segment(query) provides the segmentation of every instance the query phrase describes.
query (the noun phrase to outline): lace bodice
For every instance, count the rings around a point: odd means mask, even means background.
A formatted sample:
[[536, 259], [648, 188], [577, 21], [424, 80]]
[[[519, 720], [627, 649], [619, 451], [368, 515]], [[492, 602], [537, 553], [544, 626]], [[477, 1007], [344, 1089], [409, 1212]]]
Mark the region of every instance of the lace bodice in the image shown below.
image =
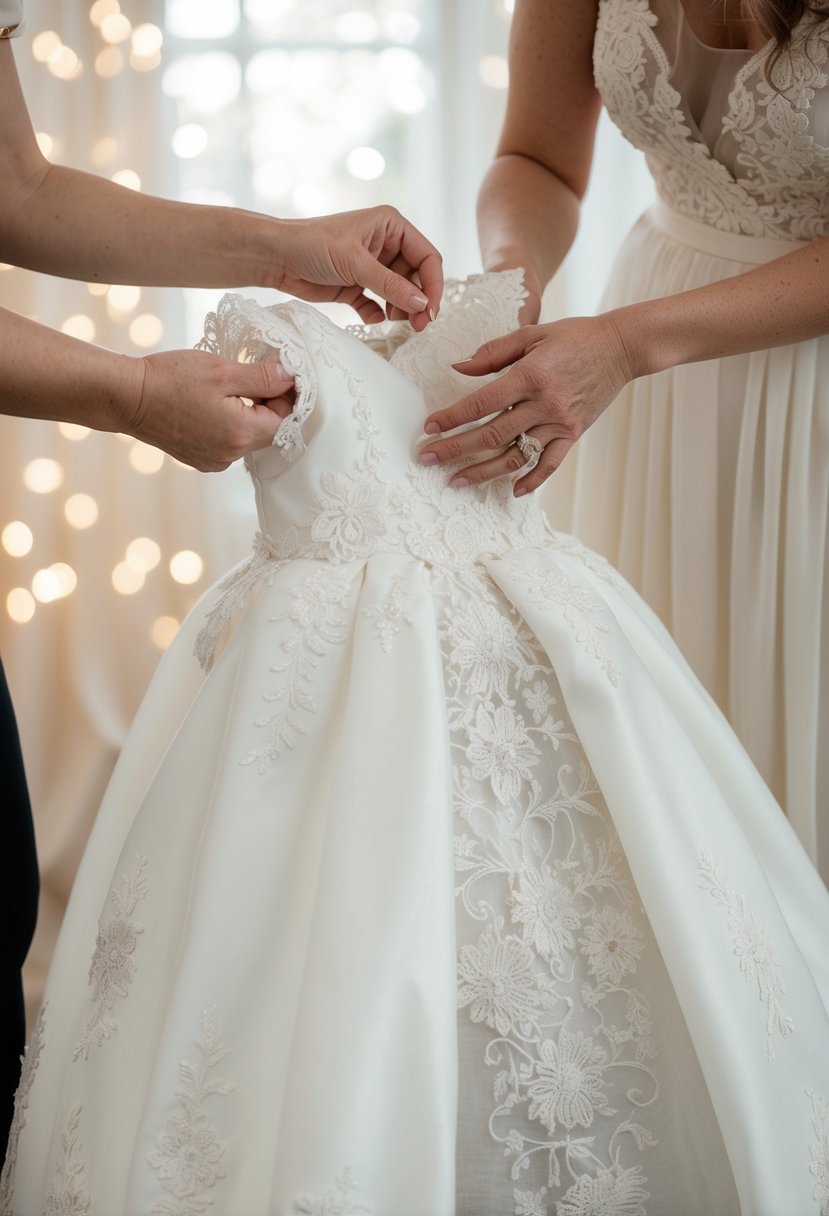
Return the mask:
[[228, 594], [219, 602], [198, 651], [205, 665], [238, 599], [261, 572], [261, 565], [307, 558], [342, 565], [380, 553], [403, 553], [431, 567], [453, 570], [462, 579], [480, 560], [551, 540], [550, 528], [534, 495], [516, 500], [509, 478], [460, 490], [448, 486], [455, 466], [420, 467], [416, 456], [426, 414], [470, 392], [470, 381], [449, 366], [488, 340], [515, 328], [523, 292], [521, 270], [475, 276], [448, 285], [438, 320], [418, 335], [405, 323], [341, 331], [316, 310], [298, 302], [267, 308], [233, 294], [225, 297], [207, 321], [202, 347], [227, 357], [256, 360], [277, 355], [296, 377], [297, 397], [292, 414], [281, 423], [272, 447], [257, 452], [246, 461], [256, 490], [260, 529], [251, 563], [231, 577]]
[[[767, 78], [766, 69], [771, 43], [758, 52], [720, 51], [700, 44], [684, 19], [680, 0], [601, 0], [593, 57], [596, 81], [609, 115], [629, 141], [644, 151], [661, 198], [678, 212], [726, 232], [789, 240], [808, 240], [829, 234], [829, 25], [815, 26], [805, 17], [795, 32], [790, 50], [782, 55]], [[708, 106], [700, 105], [700, 74], [704, 73]], [[711, 111], [720, 98], [720, 114]]]

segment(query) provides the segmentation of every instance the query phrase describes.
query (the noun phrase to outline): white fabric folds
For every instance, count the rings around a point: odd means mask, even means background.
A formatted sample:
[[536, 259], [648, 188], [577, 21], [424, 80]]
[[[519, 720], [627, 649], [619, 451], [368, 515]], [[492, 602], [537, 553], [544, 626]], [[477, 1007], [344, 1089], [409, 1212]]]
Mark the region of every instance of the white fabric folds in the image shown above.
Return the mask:
[[509, 483], [452, 491], [446, 471], [418, 467], [417, 441], [427, 409], [459, 394], [449, 362], [514, 325], [522, 294], [516, 274], [480, 277], [452, 287], [437, 322], [420, 336], [398, 326], [372, 342], [339, 330], [302, 304], [267, 310], [228, 296], [208, 325], [207, 346], [259, 359], [286, 345], [314, 388], [300, 432], [250, 460], [262, 528], [253, 556], [203, 599], [160, 664], [105, 798], [71, 901], [24, 1073], [0, 1210], [30, 1216], [49, 1210], [90, 1213], [374, 1216], [581, 1216], [593, 1212], [819, 1216], [828, 1193], [829, 1033], [826, 943], [829, 895], [733, 734], [652, 613], [604, 561], [549, 527], [536, 501], [514, 500]]

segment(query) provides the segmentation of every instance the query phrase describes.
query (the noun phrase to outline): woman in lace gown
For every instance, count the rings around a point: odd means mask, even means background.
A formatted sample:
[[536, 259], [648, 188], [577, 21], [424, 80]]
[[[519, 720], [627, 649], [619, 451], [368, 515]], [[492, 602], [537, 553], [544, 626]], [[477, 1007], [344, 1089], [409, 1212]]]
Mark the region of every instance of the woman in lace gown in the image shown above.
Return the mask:
[[418, 464], [418, 437], [429, 405], [449, 406], [463, 381], [450, 361], [516, 327], [524, 295], [516, 270], [452, 286], [437, 321], [420, 334], [394, 323], [380, 339], [339, 330], [306, 304], [263, 307], [231, 295], [208, 320], [206, 346], [229, 357], [280, 358], [296, 378], [296, 401], [271, 447], [249, 459], [261, 524], [252, 555], [196, 607], [163, 660], [127, 741], [80, 868], [25, 1065], [0, 1193], [0, 1212], [17, 1216], [300, 1216], [825, 1216], [829, 1202], [829, 895], [739, 743], [655, 616], [604, 561], [549, 527], [536, 498], [515, 499], [509, 482], [455, 490], [448, 470]]
[[[483, 398], [479, 412], [527, 403], [495, 421], [495, 444], [527, 431], [547, 446], [539, 468], [521, 483], [535, 490], [562, 459], [574, 438], [590, 427], [546, 486], [549, 517], [612, 561], [654, 608], [730, 721], [816, 862], [829, 880], [829, 540], [829, 136], [829, 20], [797, 0], [619, 0], [521, 0], [513, 21], [510, 100], [498, 155], [482, 188], [479, 216], [485, 267], [524, 266], [532, 298], [521, 320], [535, 321], [542, 288], [560, 264], [573, 238], [590, 167], [594, 130], [601, 103], [629, 141], [646, 152], [659, 200], [631, 231], [620, 253], [599, 315], [525, 330], [468, 365], [471, 372], [515, 364], [498, 394]], [[486, 451], [486, 433], [433, 448], [440, 457]], [[466, 402], [438, 420], [445, 428], [470, 417]], [[508, 456], [484, 472], [503, 473]]]

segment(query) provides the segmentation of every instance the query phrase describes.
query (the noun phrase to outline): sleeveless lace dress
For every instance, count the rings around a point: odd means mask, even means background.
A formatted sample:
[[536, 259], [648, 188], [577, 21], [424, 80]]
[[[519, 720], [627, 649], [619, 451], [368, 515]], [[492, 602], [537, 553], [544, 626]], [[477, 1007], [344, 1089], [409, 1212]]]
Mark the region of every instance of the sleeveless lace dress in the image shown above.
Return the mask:
[[[681, 367], [632, 383], [577, 446], [546, 501], [551, 518], [612, 561], [660, 615], [695, 671], [723, 709], [809, 851], [829, 880], [829, 561], [829, 337], [791, 346]], [[756, 52], [713, 49], [696, 39], [677, 0], [601, 0], [594, 51], [595, 77], [606, 108], [625, 136], [646, 153], [660, 201], [631, 231], [613, 270], [602, 307], [613, 307], [701, 286], [741, 273], [829, 232], [829, 27], [810, 38], [805, 23], [767, 81], [764, 70], [769, 48]]]
[[298, 377], [298, 398], [274, 445], [249, 459], [261, 526], [252, 555], [196, 607], [163, 659], [123, 750], [77, 878], [24, 1069], [0, 1198], [0, 1213], [22, 1216], [606, 1216], [821, 1216], [829, 1202], [829, 897], [797, 839], [724, 720], [654, 615], [602, 559], [550, 528], [536, 501], [513, 499], [509, 483], [453, 491], [447, 470], [420, 468], [415, 453], [427, 409], [457, 398], [462, 381], [449, 362], [518, 324], [519, 271], [452, 285], [437, 322], [421, 334], [393, 325], [379, 338], [338, 330], [308, 305], [260, 306], [231, 295], [208, 320], [205, 346], [226, 355], [260, 360], [277, 351]]

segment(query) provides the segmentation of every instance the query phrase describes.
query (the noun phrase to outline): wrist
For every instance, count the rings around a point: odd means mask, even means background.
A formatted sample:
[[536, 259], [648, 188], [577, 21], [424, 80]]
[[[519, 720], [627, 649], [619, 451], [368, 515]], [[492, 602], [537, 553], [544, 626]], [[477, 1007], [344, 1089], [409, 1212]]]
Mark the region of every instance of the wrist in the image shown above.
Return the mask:
[[657, 317], [647, 302], [610, 310], [603, 314], [614, 330], [629, 373], [629, 380], [656, 373], [673, 366], [680, 361], [673, 349], [669, 332], [661, 339], [655, 324]]

